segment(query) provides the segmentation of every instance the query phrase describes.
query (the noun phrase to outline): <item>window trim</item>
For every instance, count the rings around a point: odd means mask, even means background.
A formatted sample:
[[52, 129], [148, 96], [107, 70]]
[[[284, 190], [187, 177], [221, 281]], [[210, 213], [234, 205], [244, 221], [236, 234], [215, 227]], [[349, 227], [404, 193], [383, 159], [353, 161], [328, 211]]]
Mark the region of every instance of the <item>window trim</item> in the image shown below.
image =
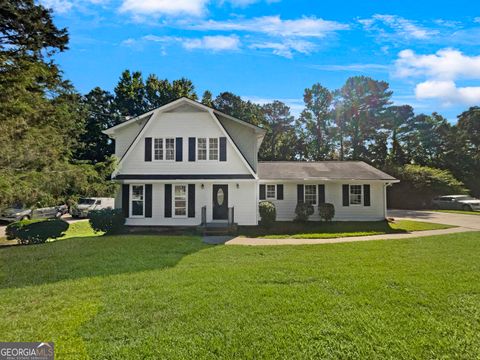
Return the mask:
[[[152, 148], [152, 161], [159, 162], [175, 162], [176, 158], [176, 137], [172, 137], [168, 136], [170, 137], [156, 137], [152, 138], [152, 143], [153, 141]], [[157, 139], [162, 139], [162, 147], [163, 159], [156, 159], [155, 156], [155, 144]], [[173, 159], [168, 159], [167, 161], [167, 156], [166, 141], [168, 139], [172, 139], [173, 141]]]
[[[268, 200], [276, 200], [277, 198], [277, 185], [275, 184], [265, 184], [265, 199]], [[268, 194], [268, 186], [273, 186], [274, 188], [274, 195], [273, 197], [269, 197]]]
[[[172, 187], [172, 218], [188, 218], [188, 184], [185, 184], [181, 183], [179, 184], [173, 184]], [[175, 188], [178, 186], [184, 186], [185, 188], [185, 215], [176, 215], [175, 210], [176, 210], [175, 203]]]
[[[359, 184], [349, 184], [349, 206], [364, 206], [364, 189], [363, 185]], [[358, 204], [353, 204], [351, 200], [352, 192], [352, 186], [359, 186], [360, 188], [360, 203]], [[354, 194], [357, 195], [359, 194]]]
[[[196, 140], [196, 161], [203, 162], [219, 162], [220, 156], [220, 142], [219, 137], [197, 137]], [[199, 145], [199, 139], [206, 139], [206, 159], [200, 159], [198, 155], [199, 155], [199, 148], [198, 143]], [[210, 159], [210, 139], [217, 139], [217, 159]]]
[[[214, 137], [212, 138], [208, 138], [208, 160], [210, 161], [214, 161], [218, 162], [220, 158], [220, 141], [218, 137]], [[211, 159], [210, 156], [210, 149], [211, 151], [210, 144], [210, 140], [214, 140], [212, 139], [216, 139], [217, 146], [216, 147], [217, 153], [216, 151], [217, 157], [216, 159]]]
[[[145, 218], [145, 184], [130, 184], [129, 194], [130, 198], [129, 215], [130, 218]], [[142, 215], [133, 215], [133, 201], [140, 201], [138, 200], [134, 200], [133, 197], [133, 187], [136, 186], [141, 186], [142, 188]]]
[[306, 197], [306, 186], [313, 186], [315, 190], [315, 192], [314, 203], [312, 203], [309, 205], [316, 206], [318, 205], [318, 186], [315, 184], [305, 184], [303, 185], [304, 189], [304, 199], [303, 199], [305, 204], [307, 204]]

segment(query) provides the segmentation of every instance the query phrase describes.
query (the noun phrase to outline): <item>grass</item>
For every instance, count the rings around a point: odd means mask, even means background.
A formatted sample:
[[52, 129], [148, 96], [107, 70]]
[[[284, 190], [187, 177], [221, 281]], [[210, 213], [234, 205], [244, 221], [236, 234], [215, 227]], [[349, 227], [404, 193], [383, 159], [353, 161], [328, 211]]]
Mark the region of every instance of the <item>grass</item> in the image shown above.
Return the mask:
[[306, 223], [284, 222], [276, 222], [271, 228], [267, 229], [260, 227], [240, 227], [239, 232], [240, 236], [251, 237], [257, 237], [269, 239], [294, 238], [301, 239], [331, 238], [376, 235], [383, 234], [404, 233], [414, 231], [434, 230], [450, 228], [454, 226], [415, 221], [401, 220], [394, 222], [379, 221], [371, 222], [333, 222], [329, 223], [311, 222]]
[[136, 359], [151, 358], [188, 359], [320, 358], [324, 359], [351, 358], [386, 359], [477, 358], [480, 350], [480, 232], [415, 239], [322, 245], [263, 247], [207, 246], [196, 237], [121, 236], [70, 239], [34, 246], [0, 248], [0, 341], [54, 341], [57, 359]]
[[480, 211], [472, 211], [454, 210], [429, 210], [432, 211], [436, 212], [451, 213], [458, 214], [475, 215], [480, 215]]

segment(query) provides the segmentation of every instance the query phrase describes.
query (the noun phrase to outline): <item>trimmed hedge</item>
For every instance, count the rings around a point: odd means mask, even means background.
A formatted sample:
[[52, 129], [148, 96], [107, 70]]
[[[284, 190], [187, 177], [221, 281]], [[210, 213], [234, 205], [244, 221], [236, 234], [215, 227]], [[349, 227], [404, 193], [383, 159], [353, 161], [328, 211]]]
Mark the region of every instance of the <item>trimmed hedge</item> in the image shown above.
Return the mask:
[[319, 214], [320, 218], [327, 222], [332, 220], [334, 218], [335, 214], [335, 208], [333, 204], [329, 203], [322, 203], [318, 205]]
[[260, 223], [262, 226], [269, 227], [273, 225], [273, 224], [276, 220], [276, 210], [275, 206], [272, 202], [268, 201], [261, 201], [259, 204], [259, 212], [261, 219]]
[[88, 216], [90, 224], [92, 228], [95, 232], [103, 232], [106, 234], [114, 234], [122, 232], [124, 228], [125, 220], [126, 220], [122, 210], [120, 209], [104, 209], [98, 210], [90, 211]]
[[295, 217], [294, 221], [297, 222], [307, 222], [309, 217], [310, 216], [314, 213], [314, 209], [313, 206], [302, 202], [298, 203], [297, 204], [295, 210], [296, 217]]
[[34, 220], [23, 220], [9, 224], [6, 229], [6, 236], [8, 240], [12, 240], [16, 239], [23, 245], [44, 243], [49, 239], [54, 239], [63, 236], [64, 232], [68, 230], [69, 225], [66, 221], [59, 219], [38, 219]]

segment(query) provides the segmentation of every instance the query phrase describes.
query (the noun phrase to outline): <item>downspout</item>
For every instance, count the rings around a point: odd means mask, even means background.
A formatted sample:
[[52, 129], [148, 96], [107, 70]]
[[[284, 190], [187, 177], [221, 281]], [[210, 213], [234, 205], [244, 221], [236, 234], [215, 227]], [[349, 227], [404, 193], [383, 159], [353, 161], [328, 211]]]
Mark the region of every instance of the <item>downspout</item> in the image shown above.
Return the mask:
[[384, 218], [387, 219], [387, 187], [392, 186], [392, 183], [385, 183], [384, 186]]

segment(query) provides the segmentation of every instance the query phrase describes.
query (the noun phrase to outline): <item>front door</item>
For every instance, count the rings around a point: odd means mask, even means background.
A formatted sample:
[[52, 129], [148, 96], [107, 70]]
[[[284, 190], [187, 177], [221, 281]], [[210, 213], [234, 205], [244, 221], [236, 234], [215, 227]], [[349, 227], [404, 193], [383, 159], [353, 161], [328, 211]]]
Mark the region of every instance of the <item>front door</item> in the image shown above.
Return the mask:
[[228, 185], [213, 185], [213, 220], [228, 220]]

